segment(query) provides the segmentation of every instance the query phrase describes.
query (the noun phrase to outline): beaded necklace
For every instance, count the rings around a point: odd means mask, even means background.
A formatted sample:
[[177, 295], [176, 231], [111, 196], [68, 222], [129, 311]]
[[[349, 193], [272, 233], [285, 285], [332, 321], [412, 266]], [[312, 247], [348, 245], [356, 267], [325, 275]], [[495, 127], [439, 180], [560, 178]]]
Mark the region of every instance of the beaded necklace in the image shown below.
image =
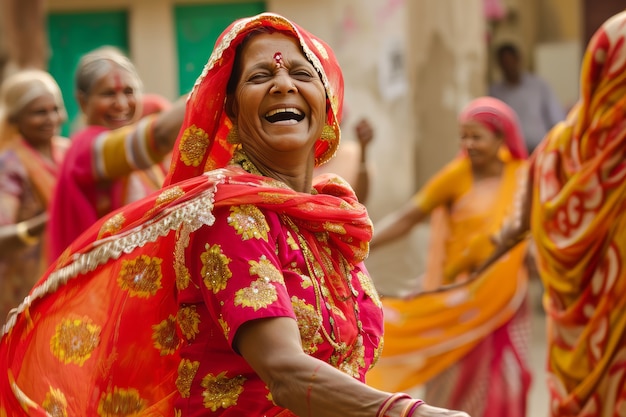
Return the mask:
[[[306, 239], [291, 217], [281, 213], [280, 217], [284, 224], [290, 228], [298, 240], [312, 284], [315, 295], [316, 310], [321, 313], [323, 304], [328, 314], [331, 331], [329, 333], [323, 324], [321, 330], [323, 336], [338, 354], [343, 355], [351, 350], [362, 331], [362, 323], [359, 317], [359, 307], [356, 299], [360, 293], [352, 286], [351, 269], [344, 257], [340, 254], [338, 264], [341, 271], [335, 271], [330, 255], [325, 254], [323, 249], [316, 257]], [[264, 175], [249, 159], [242, 149], [238, 149], [233, 155], [232, 161], [251, 174]], [[341, 340], [341, 334], [337, 319], [349, 322], [353, 321], [356, 326], [356, 339], [350, 343]], [[344, 305], [344, 309], [339, 308], [336, 301]], [[320, 259], [325, 255], [326, 269], [322, 265], [325, 259]], [[326, 284], [327, 278], [331, 280], [330, 285]], [[322, 235], [317, 239], [326, 240]], [[351, 310], [349, 315], [344, 313]], [[325, 269], [329, 272], [326, 275]]]

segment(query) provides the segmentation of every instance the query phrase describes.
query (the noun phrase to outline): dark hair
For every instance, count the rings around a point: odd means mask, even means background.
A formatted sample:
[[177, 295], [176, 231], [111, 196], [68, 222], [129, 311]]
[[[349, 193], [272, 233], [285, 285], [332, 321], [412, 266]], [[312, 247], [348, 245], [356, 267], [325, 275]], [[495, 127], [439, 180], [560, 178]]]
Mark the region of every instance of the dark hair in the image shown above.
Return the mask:
[[496, 50], [496, 56], [499, 58], [506, 54], [510, 54], [516, 57], [520, 57], [520, 52], [518, 46], [512, 43], [504, 43], [499, 46]]

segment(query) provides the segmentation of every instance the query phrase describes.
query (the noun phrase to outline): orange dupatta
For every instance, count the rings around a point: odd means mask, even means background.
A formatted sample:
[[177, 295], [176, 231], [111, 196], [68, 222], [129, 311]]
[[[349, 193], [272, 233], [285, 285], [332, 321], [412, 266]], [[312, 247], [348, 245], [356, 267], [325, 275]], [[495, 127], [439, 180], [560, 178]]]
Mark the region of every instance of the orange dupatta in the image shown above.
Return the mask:
[[[386, 315], [385, 330], [385, 345], [381, 359], [368, 375], [368, 384], [383, 389], [392, 391], [407, 390], [421, 385], [462, 358], [485, 337], [511, 319], [526, 297], [527, 275], [523, 267], [526, 245], [522, 244], [498, 261], [478, 279], [457, 287], [440, 292], [429, 292], [410, 299], [383, 299]], [[466, 240], [468, 246], [479, 244], [481, 239], [497, 231], [508, 214], [516, 191], [523, 185], [526, 171], [526, 163], [521, 160], [508, 160], [499, 189], [491, 191], [497, 194], [496, 204], [486, 214], [492, 219], [490, 230], [471, 231], [456, 238]], [[432, 267], [424, 281], [429, 282], [429, 289], [437, 288], [433, 281], [441, 282], [441, 267]], [[433, 230], [430, 234], [442, 244], [442, 240], [438, 230]], [[471, 204], [473, 195], [471, 191], [462, 198]], [[470, 163], [464, 158], [458, 158], [456, 164]], [[442, 258], [431, 251], [428, 259]], [[440, 253], [443, 248], [430, 246], [434, 252]], [[461, 175], [470, 173], [463, 170], [457, 170]], [[454, 215], [463, 216], [463, 212], [457, 211]], [[486, 247], [484, 253], [489, 254], [490, 247]]]

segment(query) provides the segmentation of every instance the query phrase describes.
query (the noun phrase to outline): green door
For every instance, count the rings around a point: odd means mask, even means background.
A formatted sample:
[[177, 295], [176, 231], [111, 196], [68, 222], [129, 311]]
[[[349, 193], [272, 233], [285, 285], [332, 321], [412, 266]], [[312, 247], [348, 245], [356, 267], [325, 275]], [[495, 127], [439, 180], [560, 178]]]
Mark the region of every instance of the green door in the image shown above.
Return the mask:
[[265, 4], [262, 0], [254, 2], [245, 2], [197, 5], [179, 5], [175, 7], [175, 14], [176, 30], [179, 65], [179, 92], [183, 94], [190, 91], [212, 52], [215, 42], [224, 29], [236, 19], [251, 16], [265, 11]]
[[107, 45], [116, 46], [128, 54], [128, 19], [126, 11], [108, 11], [104, 12], [74, 13], [49, 13], [48, 18], [48, 31], [51, 54], [49, 64], [49, 71], [56, 79], [62, 91], [65, 104], [68, 114], [68, 121], [62, 129], [62, 134], [66, 136], [70, 134], [78, 121], [79, 107], [75, 99], [74, 82], [74, 74], [79, 58], [85, 53], [100, 46]]

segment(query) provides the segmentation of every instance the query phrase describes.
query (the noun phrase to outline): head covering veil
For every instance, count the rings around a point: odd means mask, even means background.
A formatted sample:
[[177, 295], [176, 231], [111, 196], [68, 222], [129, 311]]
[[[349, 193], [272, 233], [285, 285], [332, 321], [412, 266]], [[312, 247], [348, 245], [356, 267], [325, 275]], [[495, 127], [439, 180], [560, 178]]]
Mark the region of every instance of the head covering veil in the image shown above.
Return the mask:
[[459, 116], [459, 123], [465, 123], [473, 120], [485, 126], [494, 133], [499, 133], [503, 135], [504, 141], [513, 159], [526, 159], [528, 155], [521, 130], [520, 124], [517, 116], [514, 110], [501, 100], [491, 97], [484, 96], [473, 100], [463, 109]]
[[325, 88], [327, 100], [327, 119], [321, 135], [315, 145], [315, 166], [322, 165], [334, 156], [340, 139], [340, 130], [339, 126], [343, 100], [343, 78], [338, 62], [331, 49], [326, 43], [280, 15], [269, 13], [265, 13], [235, 21], [221, 34], [217, 41], [212, 54], [192, 90], [188, 99], [185, 118], [175, 145], [170, 171], [165, 181], [165, 186], [199, 175], [206, 171], [223, 167], [230, 161], [236, 146], [228, 141], [228, 135], [233, 125], [225, 111], [225, 104], [228, 83], [233, 71], [233, 66], [238, 48], [251, 32], [259, 28], [270, 28], [294, 37], [298, 40], [304, 54], [318, 72]]

